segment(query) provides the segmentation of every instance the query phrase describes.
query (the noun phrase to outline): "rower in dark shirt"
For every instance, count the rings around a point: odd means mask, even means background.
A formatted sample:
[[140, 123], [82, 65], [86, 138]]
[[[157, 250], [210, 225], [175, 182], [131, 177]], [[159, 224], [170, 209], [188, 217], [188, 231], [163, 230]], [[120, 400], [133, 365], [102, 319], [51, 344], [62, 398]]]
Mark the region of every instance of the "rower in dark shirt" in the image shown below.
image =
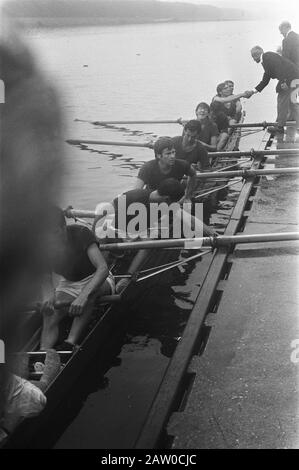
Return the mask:
[[228, 82], [219, 83], [216, 89], [217, 94], [212, 100], [210, 107], [211, 111], [211, 116], [217, 125], [220, 135], [217, 147], [217, 150], [222, 150], [224, 147], [227, 141], [229, 133], [229, 126], [236, 123], [238, 118], [238, 109], [236, 103], [242, 97], [246, 98], [250, 98], [252, 95], [251, 91], [246, 91], [237, 95], [231, 94], [231, 87]]
[[[177, 221], [184, 226], [191, 227], [205, 236], [214, 236], [216, 233], [200, 220], [184, 210], [180, 205], [174, 206], [169, 211], [165, 210], [165, 213], [157, 211], [157, 205], [163, 203], [169, 205], [182, 199], [184, 195], [184, 186], [177, 180], [173, 178], [168, 178], [162, 180], [159, 184], [157, 190], [150, 191], [147, 189], [136, 189], [130, 190], [118, 196], [110, 203], [103, 203], [99, 204], [96, 210], [97, 215], [94, 222], [94, 229], [97, 237], [103, 238], [103, 226], [107, 222], [102, 220], [102, 226], [96, 229], [96, 224], [108, 214], [111, 214], [111, 208], [113, 208], [114, 214], [114, 232], [111, 232], [112, 237], [125, 237], [129, 239], [144, 236], [154, 238], [161, 236], [161, 224], [171, 233], [172, 222]], [[128, 268], [127, 273], [132, 274], [140, 267], [147, 255], [147, 250], [139, 250]], [[117, 283], [116, 288], [117, 293], [121, 293], [131, 280], [124, 278]], [[128, 210], [131, 205], [138, 203], [129, 214]], [[155, 211], [151, 214], [152, 205], [156, 206]], [[140, 220], [139, 214], [143, 214]], [[132, 221], [132, 227], [129, 226]], [[145, 219], [142, 218], [144, 213]]]
[[187, 161], [190, 165], [195, 165], [198, 170], [204, 170], [210, 168], [208, 153], [204, 145], [200, 142], [201, 124], [198, 120], [190, 120], [185, 124], [182, 136], [177, 136], [173, 138], [173, 143], [176, 153], [176, 158], [178, 159]]
[[173, 139], [169, 137], [160, 137], [154, 144], [155, 159], [145, 163], [144, 164], [139, 171], [134, 188], [135, 189], [143, 189], [145, 186], [152, 191], [157, 189], [160, 182], [168, 178], [174, 178], [181, 182], [183, 176], [188, 176], [185, 194], [181, 200], [182, 203], [190, 199], [197, 183], [196, 178], [196, 172], [188, 162], [184, 160], [180, 160], [175, 158], [176, 153], [173, 142]]
[[[48, 214], [50, 220], [52, 221], [48, 238], [49, 260], [49, 278], [53, 272], [61, 276], [58, 286], [54, 289], [51, 284], [52, 293], [45, 302], [43, 308], [43, 328], [41, 338], [41, 349], [45, 350], [55, 346], [58, 339], [60, 322], [67, 315], [75, 317], [66, 341], [59, 345], [59, 350], [73, 350], [89, 321], [92, 311], [95, 298], [95, 294], [102, 295], [113, 293], [115, 289], [113, 276], [109, 272], [106, 262], [98, 247], [94, 234], [86, 227], [79, 225], [66, 225], [63, 213], [59, 208], [54, 207]], [[69, 308], [60, 308], [66, 304], [70, 304]]]
[[201, 125], [201, 130], [199, 136], [199, 140], [202, 145], [209, 151], [217, 151], [217, 145], [219, 133], [217, 126], [210, 116], [210, 108], [208, 104], [204, 102], [200, 102], [197, 106], [195, 111], [197, 118]]
[[[179, 201], [184, 196], [185, 190], [184, 186], [175, 178], [162, 179], [158, 185], [157, 189], [152, 191], [147, 189], [135, 189], [129, 190], [119, 195], [110, 203], [99, 203], [96, 209], [96, 215], [93, 226], [93, 231], [100, 220], [107, 216], [114, 221], [111, 225], [114, 235], [111, 230], [111, 237], [115, 236], [123, 238], [132, 237], [128, 230], [128, 225], [135, 217], [141, 204], [145, 209], [146, 219], [143, 225], [147, 224], [146, 228], [150, 227], [150, 208], [151, 204], [159, 204], [164, 202], [168, 204]], [[103, 238], [103, 229], [98, 227], [96, 234], [98, 238]], [[131, 206], [137, 203], [139, 206]], [[137, 236], [141, 235], [138, 232]], [[102, 220], [102, 227], [104, 225]]]

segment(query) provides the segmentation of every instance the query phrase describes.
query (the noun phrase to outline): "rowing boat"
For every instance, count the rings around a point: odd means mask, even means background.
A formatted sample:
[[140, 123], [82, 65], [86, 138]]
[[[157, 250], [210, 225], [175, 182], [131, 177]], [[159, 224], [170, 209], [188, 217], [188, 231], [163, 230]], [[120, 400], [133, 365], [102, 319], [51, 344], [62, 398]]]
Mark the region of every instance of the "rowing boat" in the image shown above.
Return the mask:
[[[138, 300], [143, 293], [145, 288], [152, 289], [161, 281], [161, 277], [170, 270], [181, 264], [199, 259], [203, 253], [192, 254], [188, 258], [180, 259], [181, 250], [175, 249], [163, 250], [159, 249], [147, 250], [133, 274], [129, 275], [127, 269], [137, 251], [129, 251], [121, 258], [112, 256], [110, 267], [115, 277], [128, 277], [130, 281], [120, 296], [108, 296], [96, 302], [94, 316], [88, 329], [81, 342], [71, 355], [60, 351], [60, 356], [62, 365], [61, 370], [49, 386], [45, 393], [47, 398], [47, 405], [40, 415], [35, 418], [28, 419], [21, 423], [8, 440], [5, 446], [7, 448], [28, 448], [33, 441], [35, 435], [44, 428], [47, 422], [60, 403], [66, 397], [72, 386], [79, 377], [95, 355], [103, 349], [105, 343], [111, 334], [119, 316], [123, 315], [124, 307], [127, 302], [138, 305]], [[41, 328], [41, 316], [39, 312], [34, 318], [38, 318], [38, 326], [35, 321], [35, 330], [23, 349], [28, 353], [32, 360], [45, 356], [37, 350]], [[202, 182], [197, 194], [202, 195], [202, 190], [212, 191], [205, 199], [213, 197], [214, 203], [219, 197], [219, 191], [215, 191], [220, 182]], [[241, 135], [240, 130], [236, 129], [230, 137], [226, 146], [227, 151], [237, 150]], [[214, 168], [219, 168], [221, 164], [220, 159], [215, 159]], [[39, 376], [31, 376], [37, 380]]]

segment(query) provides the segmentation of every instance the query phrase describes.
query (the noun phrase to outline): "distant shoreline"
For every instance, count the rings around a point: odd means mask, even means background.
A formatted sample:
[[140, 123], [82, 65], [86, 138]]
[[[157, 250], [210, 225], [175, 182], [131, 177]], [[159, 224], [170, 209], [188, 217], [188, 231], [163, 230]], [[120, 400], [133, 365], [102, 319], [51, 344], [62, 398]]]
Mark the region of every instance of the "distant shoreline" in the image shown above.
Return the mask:
[[119, 26], [143, 24], [177, 23], [184, 23], [191, 22], [189, 23], [208, 22], [246, 21], [255, 20], [252, 18], [229, 18], [193, 19], [193, 18], [181, 20], [176, 18], [155, 19], [135, 18], [129, 18], [125, 19], [121, 18], [70, 18], [66, 19], [65, 17], [60, 19], [56, 17], [50, 18], [38, 18], [34, 17], [28, 18], [15, 17], [13, 19], [23, 27], [37, 27], [41, 28], [62, 27], [71, 27], [94, 26]]

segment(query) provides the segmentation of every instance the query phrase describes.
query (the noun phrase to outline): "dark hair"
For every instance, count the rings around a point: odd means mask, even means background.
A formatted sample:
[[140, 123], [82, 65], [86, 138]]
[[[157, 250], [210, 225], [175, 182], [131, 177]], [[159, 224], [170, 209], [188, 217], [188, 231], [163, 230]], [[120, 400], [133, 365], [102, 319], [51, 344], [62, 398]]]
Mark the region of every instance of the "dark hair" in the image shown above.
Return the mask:
[[227, 85], [228, 84], [232, 84], [234, 87], [234, 82], [231, 80], [225, 80], [224, 84]]
[[192, 132], [196, 132], [195, 131], [199, 134], [201, 131], [201, 125], [199, 121], [194, 119], [187, 122], [184, 127], [184, 130], [188, 130]]
[[195, 112], [197, 112], [199, 108], [202, 108], [209, 112], [210, 112], [210, 107], [207, 103], [203, 102], [202, 102], [198, 104], [195, 110]]
[[226, 86], [227, 85], [223, 82], [219, 84], [218, 84], [216, 89], [217, 93], [218, 97], [222, 91]]
[[58, 228], [63, 229], [66, 225], [66, 223], [64, 213], [62, 209], [57, 206], [54, 206], [50, 207], [47, 213], [48, 218], [49, 222], [50, 228], [54, 230]]
[[159, 137], [154, 144], [155, 159], [156, 157], [157, 159], [157, 155], [161, 155], [164, 149], [168, 148], [169, 149], [173, 149], [174, 147], [173, 141], [171, 137], [165, 136], [161, 137]]
[[168, 178], [161, 181], [157, 188], [158, 193], [162, 196], [168, 196], [171, 200], [172, 201], [177, 201], [181, 199], [184, 195], [185, 191], [183, 186], [179, 181], [174, 178]]

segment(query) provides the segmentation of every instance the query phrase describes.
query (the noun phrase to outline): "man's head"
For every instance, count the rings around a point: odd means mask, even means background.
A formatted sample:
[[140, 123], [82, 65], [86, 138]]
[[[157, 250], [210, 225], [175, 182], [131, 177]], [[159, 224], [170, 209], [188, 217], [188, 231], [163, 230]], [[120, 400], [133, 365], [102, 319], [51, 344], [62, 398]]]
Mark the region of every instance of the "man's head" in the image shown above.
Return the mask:
[[153, 191], [150, 195], [150, 202], [158, 202], [156, 203], [165, 202], [170, 203], [179, 201], [184, 195], [185, 191], [183, 185], [177, 180], [173, 178], [168, 178], [162, 181], [161, 181], [156, 191]]
[[199, 121], [197, 120], [190, 120], [185, 124], [183, 134], [183, 148], [193, 147], [196, 143], [196, 140], [199, 138], [201, 130], [201, 125]]
[[198, 104], [195, 111], [197, 118], [197, 120], [201, 121], [205, 119], [209, 115], [210, 111], [210, 108], [208, 104], [204, 102], [202, 102]]
[[279, 25], [279, 29], [280, 33], [284, 36], [282, 37], [286, 37], [288, 33], [291, 29], [291, 25], [290, 22], [286, 21], [284, 21]]
[[251, 55], [254, 61], [258, 63], [261, 61], [261, 57], [264, 51], [263, 51], [262, 47], [258, 46], [254, 46], [251, 50]]
[[233, 95], [234, 87], [234, 82], [230, 80], [226, 80], [224, 83], [227, 89], [229, 89], [231, 95], [232, 93]]
[[157, 139], [158, 140], [154, 143], [154, 147], [155, 157], [157, 160], [167, 164], [167, 165], [171, 166], [174, 164], [175, 160], [175, 151], [172, 138], [170, 137], [161, 137]]
[[219, 84], [218, 84], [216, 88], [216, 91], [218, 96], [222, 96], [222, 93], [224, 89], [226, 86], [227, 85], [223, 82]]

